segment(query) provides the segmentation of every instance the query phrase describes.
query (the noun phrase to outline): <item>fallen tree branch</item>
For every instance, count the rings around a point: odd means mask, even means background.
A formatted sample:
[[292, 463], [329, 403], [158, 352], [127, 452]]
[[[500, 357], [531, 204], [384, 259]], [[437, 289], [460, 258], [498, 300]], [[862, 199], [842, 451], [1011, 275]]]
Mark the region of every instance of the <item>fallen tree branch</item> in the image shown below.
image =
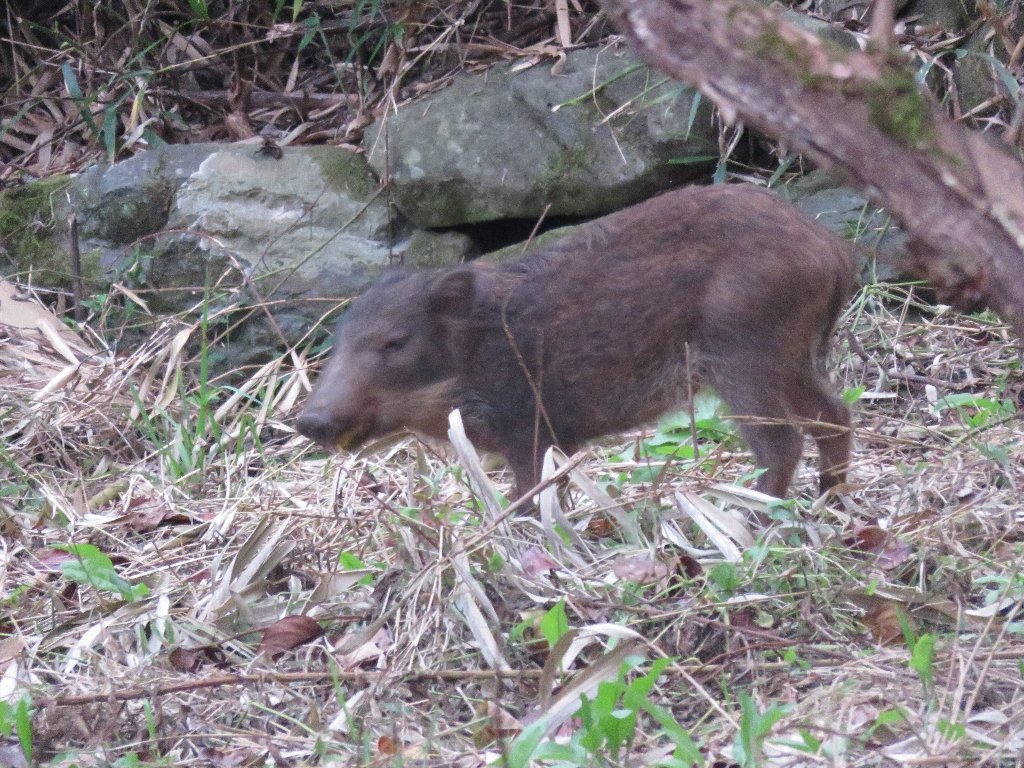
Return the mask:
[[915, 270], [935, 286], [944, 300], [963, 308], [991, 305], [1024, 339], [1024, 167], [1007, 146], [949, 120], [932, 97], [920, 88], [908, 62], [898, 50], [845, 51], [780, 20], [776, 14], [746, 0], [601, 0], [610, 17], [647, 63], [698, 88], [717, 105], [727, 121], [737, 119], [783, 142], [862, 191], [898, 218], [910, 236]]

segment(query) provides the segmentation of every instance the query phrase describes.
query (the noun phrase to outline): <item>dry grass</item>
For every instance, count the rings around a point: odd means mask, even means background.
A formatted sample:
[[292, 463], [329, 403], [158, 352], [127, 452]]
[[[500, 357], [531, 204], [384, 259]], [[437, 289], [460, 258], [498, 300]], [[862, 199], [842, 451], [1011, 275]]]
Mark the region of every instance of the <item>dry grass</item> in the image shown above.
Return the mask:
[[[589, 452], [571, 475], [562, 528], [545, 500], [540, 520], [495, 506], [490, 482], [468, 483], [481, 470], [468, 447], [435, 449], [407, 440], [361, 456], [324, 457], [291, 433], [287, 426], [307, 385], [301, 352], [282, 356], [236, 389], [190, 381], [177, 341], [200, 330], [173, 327], [126, 359], [84, 354], [85, 341], [59, 355], [47, 334], [8, 327], [0, 406], [3, 551], [0, 661], [4, 694], [32, 698], [34, 755], [52, 765], [108, 765], [132, 752], [144, 764], [482, 765], [540, 711], [554, 713], [563, 736], [585, 730], [569, 717], [580, 692], [615, 676], [626, 656], [673, 657], [649, 696], [689, 731], [710, 764], [727, 754], [744, 719], [738, 697], [748, 693], [761, 711], [785, 706], [763, 747], [769, 765], [1014, 765], [1024, 745], [1021, 602], [1019, 360], [1001, 324], [918, 307], [903, 291], [867, 289], [849, 311], [839, 335], [838, 376], [847, 388], [860, 387], [854, 484], [841, 497], [814, 502], [805, 495], [774, 513], [793, 521], [759, 529], [741, 513], [764, 502], [733, 484], [751, 467], [744, 448], [733, 440], [703, 442], [701, 463], [675, 461], [659, 481], [632, 449], [644, 436], [616, 439]], [[655, 723], [642, 717], [627, 759], [591, 765], [642, 765], [672, 746]], [[76, 557], [53, 546], [91, 544], [107, 555], [123, 584], [75, 573]], [[552, 650], [538, 632], [538, 617], [562, 601], [572, 633]], [[936, 399], [955, 392], [1006, 405], [986, 418], [969, 405], [937, 410]], [[934, 657], [914, 669], [906, 633], [934, 642]], [[36, 376], [69, 369], [68, 353], [81, 362], [43, 397]], [[797, 485], [806, 495], [815, 474], [809, 461]], [[821, 743], [816, 755], [785, 745]], [[120, 592], [144, 582], [147, 595]], [[500, 468], [489, 477], [506, 488]]]
[[[747, 520], [766, 503], [738, 486], [752, 467], [741, 443], [704, 435], [701, 462], [672, 461], [665, 471], [635, 450], [651, 432], [597, 446], [570, 472], [568, 500], [545, 499], [540, 519], [500, 506], [471, 451], [402, 441], [358, 456], [325, 457], [294, 436], [288, 426], [307, 387], [305, 350], [293, 350], [232, 385], [203, 381], [188, 353], [202, 332], [196, 321], [172, 318], [127, 356], [105, 353], [98, 325], [75, 337], [4, 294], [0, 313], [19, 306], [23, 322], [0, 324], [0, 765], [19, 765], [13, 702], [31, 700], [33, 757], [45, 765], [480, 765], [501, 754], [524, 725], [547, 713], [562, 739], [601, 731], [569, 718], [582, 693], [616, 676], [625, 659], [640, 665], [632, 680], [664, 656], [672, 659], [645, 700], [665, 708], [702, 749], [708, 765], [725, 765], [738, 732], [763, 751], [764, 766], [1019, 765], [1024, 744], [1021, 536], [1020, 361], [1001, 324], [918, 306], [900, 289], [869, 289], [845, 317], [834, 362], [845, 390], [860, 388], [854, 482], [840, 497], [814, 501], [812, 462], [800, 470], [797, 500], [773, 509], [778, 522], [764, 530]], [[290, 143], [354, 141], [372, 115], [464, 71], [507, 57], [543, 56], [553, 25], [568, 10], [572, 43], [592, 41], [607, 31], [574, 3], [284, 3], [285, 19], [258, 3], [211, 4], [212, 22], [195, 16], [206, 2], [18, 3], [3, 11], [0, 183], [79, 168], [100, 156], [121, 157], [157, 140], [228, 139], [277, 128]], [[564, 765], [647, 765], [673, 749], [664, 726], [643, 714], [626, 755], [597, 754]], [[552, 650], [545, 638], [561, 604], [570, 630]], [[338, 14], [303, 48], [306, 19]], [[938, 34], [921, 57], [949, 55], [957, 43]], [[948, 394], [979, 398], [944, 408]], [[499, 468], [488, 476], [501, 489], [508, 480]]]
[[453, 0], [347, 0], [238, 3], [221, 0], [109, 0], [100, 4], [83, 0], [10, 0], [0, 13], [0, 185], [77, 170], [104, 159], [112, 161], [156, 145], [249, 139], [258, 136], [282, 145], [358, 143], [364, 127], [396, 104], [445, 87], [458, 72], [477, 70], [504, 60], [555, 61], [562, 49], [595, 43], [610, 32], [592, 0], [553, 3], [549, 0]]

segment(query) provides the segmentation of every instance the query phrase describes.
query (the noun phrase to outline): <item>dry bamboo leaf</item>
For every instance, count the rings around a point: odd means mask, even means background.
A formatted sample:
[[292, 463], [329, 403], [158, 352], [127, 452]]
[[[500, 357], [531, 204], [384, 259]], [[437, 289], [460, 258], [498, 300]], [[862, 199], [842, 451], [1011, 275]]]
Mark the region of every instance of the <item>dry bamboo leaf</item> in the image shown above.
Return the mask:
[[[500, 623], [494, 608], [481, 586], [471, 574], [468, 559], [464, 554], [453, 556], [452, 561], [460, 580], [455, 590], [453, 605], [473, 635], [487, 664], [493, 668], [502, 671], [511, 671], [500, 649], [500, 645], [491, 627], [499, 627]], [[489, 619], [485, 619], [481, 608], [488, 613]]]
[[[545, 453], [542, 465], [541, 481], [549, 484], [539, 493], [539, 507], [542, 529], [550, 547], [559, 558], [570, 562], [579, 569], [585, 565], [584, 555], [593, 560], [591, 549], [563, 512], [558, 497], [558, 487], [555, 480], [568, 472], [567, 465], [557, 467], [556, 453], [561, 459], [565, 458], [563, 454], [552, 446]], [[568, 537], [572, 548], [567, 547], [559, 531], [560, 530]]]
[[183, 351], [194, 329], [190, 327], [178, 332], [171, 341], [166, 350], [166, 357], [162, 356], [154, 361], [153, 367], [158, 366], [158, 361], [164, 360], [164, 373], [160, 390], [156, 398], [155, 404], [161, 409], [165, 409], [178, 397], [178, 389], [177, 382], [181, 367], [183, 363], [182, 356]]
[[262, 582], [270, 571], [280, 563], [295, 546], [295, 542], [283, 540], [288, 527], [287, 522], [264, 519], [247, 538], [236, 554], [227, 570], [227, 574], [221, 575], [219, 556], [211, 566], [211, 574], [216, 585], [212, 593], [207, 599], [202, 621], [211, 621], [215, 618], [219, 618], [235, 596], [262, 587]]
[[317, 606], [349, 591], [367, 577], [375, 577], [380, 573], [376, 570], [367, 568], [340, 571], [322, 575], [317, 585], [310, 594], [307, 604], [309, 606]]
[[[633, 544], [640, 544], [642, 539], [639, 528], [633, 518], [624, 511], [622, 505], [615, 500], [584, 472], [576, 466], [570, 473], [570, 480], [597, 505], [600, 510], [614, 519], [627, 542]], [[561, 466], [568, 462], [560, 451], [555, 457], [556, 462]]]
[[122, 295], [135, 304], [147, 315], [153, 315], [149, 308], [147, 302], [136, 293], [119, 282], [118, 282], [111, 285], [111, 290]]
[[[597, 643], [603, 638], [613, 638], [629, 641], [643, 641], [643, 636], [634, 630], [617, 624], [607, 623], [597, 623], [581, 627], [574, 633], [570, 642], [562, 651], [559, 663], [562, 669], [570, 669], [584, 649]], [[551, 652], [555, 656], [555, 648]]]
[[41, 319], [36, 322], [36, 327], [47, 339], [55, 350], [69, 363], [73, 365], [78, 365], [80, 361], [62, 337], [61, 333], [53, 328], [52, 321], [56, 319], [51, 316], [45, 320]]
[[[22, 296], [17, 286], [6, 280], [0, 279], [0, 326], [8, 326], [27, 333], [27, 337], [38, 339], [32, 332], [39, 332], [68, 362], [75, 363], [79, 362], [79, 355], [86, 356], [93, 354], [80, 338], [47, 309], [34, 300]], [[72, 351], [77, 349], [78, 354]]]
[[555, 0], [555, 8], [557, 25], [556, 25], [559, 44], [564, 48], [568, 48], [572, 46], [571, 26], [569, 17], [568, 0]]
[[47, 384], [33, 395], [33, 400], [38, 401], [42, 401], [57, 390], [63, 389], [67, 384], [79, 374], [80, 370], [80, 364], [73, 364], [67, 366], [61, 370], [49, 380]]
[[715, 546], [727, 561], [738, 562], [742, 555], [740, 547], [749, 547], [754, 543], [754, 539], [748, 528], [736, 524], [735, 520], [696, 494], [681, 491], [677, 491], [674, 495], [677, 507], [698, 525], [702, 531]]
[[500, 519], [502, 515], [501, 505], [499, 500], [497, 491], [485, 473], [478, 454], [466, 435], [459, 410], [455, 409], [449, 415], [449, 424], [448, 437], [458, 456], [460, 462], [473, 482], [475, 489], [484, 503], [485, 508], [492, 521]]
[[[379, 660], [387, 654], [394, 646], [394, 639], [385, 627], [377, 626], [370, 631], [359, 632], [349, 636], [345, 636], [335, 647], [336, 654], [335, 659], [340, 668], [347, 670], [376, 666]], [[354, 637], [358, 640], [353, 642]]]
[[352, 725], [352, 717], [358, 713], [364, 699], [371, 693], [372, 689], [368, 687], [357, 691], [352, 695], [346, 698], [345, 705], [340, 710], [338, 714], [327, 726], [330, 731], [347, 734], [351, 731]]

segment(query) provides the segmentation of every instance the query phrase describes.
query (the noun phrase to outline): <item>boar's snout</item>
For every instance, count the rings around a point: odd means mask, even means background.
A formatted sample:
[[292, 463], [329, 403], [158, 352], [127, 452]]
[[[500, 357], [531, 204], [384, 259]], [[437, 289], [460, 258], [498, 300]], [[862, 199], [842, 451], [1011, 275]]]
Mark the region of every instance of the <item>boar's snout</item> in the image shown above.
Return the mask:
[[307, 409], [301, 414], [296, 422], [295, 427], [300, 434], [314, 442], [328, 446], [333, 446], [336, 432], [334, 423], [327, 415]]
[[307, 407], [299, 417], [295, 425], [296, 430], [305, 437], [326, 447], [341, 450], [352, 449], [362, 444], [374, 431], [372, 419], [341, 419], [330, 411]]

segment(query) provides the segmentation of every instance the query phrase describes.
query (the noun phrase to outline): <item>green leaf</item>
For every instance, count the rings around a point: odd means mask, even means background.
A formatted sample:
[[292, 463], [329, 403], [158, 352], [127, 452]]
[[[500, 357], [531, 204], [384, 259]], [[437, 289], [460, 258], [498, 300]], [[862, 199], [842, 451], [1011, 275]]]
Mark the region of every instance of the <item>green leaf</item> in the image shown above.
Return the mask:
[[726, 562], [719, 562], [708, 571], [708, 580], [720, 591], [728, 596], [733, 594], [737, 590], [741, 583], [739, 573], [734, 563]]
[[759, 711], [752, 697], [744, 692], [739, 692], [739, 699], [742, 712], [739, 731], [734, 742], [734, 754], [739, 763], [746, 768], [755, 768], [761, 764], [762, 744], [776, 723], [792, 709], [791, 705], [781, 706], [772, 704], [763, 712]]
[[302, 21], [302, 25], [305, 29], [302, 37], [299, 42], [297, 49], [300, 52], [309, 45], [309, 44], [321, 29], [321, 22], [319, 16], [315, 13]]
[[689, 734], [675, 719], [670, 711], [645, 699], [642, 703], [642, 710], [658, 723], [664, 732], [677, 747], [672, 756], [688, 765], [703, 766], [703, 758], [700, 751], [693, 742]]
[[338, 563], [345, 570], [359, 570], [366, 567], [365, 563], [360, 558], [349, 552], [343, 551], [339, 554]]
[[108, 161], [112, 163], [116, 160], [116, 144], [118, 117], [118, 109], [120, 106], [120, 102], [106, 106], [104, 110], [104, 120], [101, 132]]
[[188, 0], [188, 4], [194, 17], [201, 20], [208, 21], [210, 17], [208, 8], [204, 0]]
[[539, 628], [549, 645], [552, 649], [558, 641], [568, 632], [569, 628], [564, 599], [563, 599], [550, 608], [541, 618], [539, 622]]
[[94, 136], [99, 136], [99, 131], [89, 109], [84, 96], [82, 92], [76, 76], [70, 62], [65, 61], [61, 66], [61, 70], [66, 88], [78, 107], [80, 115]]
[[914, 644], [909, 665], [918, 675], [925, 687], [931, 689], [934, 680], [933, 663], [934, 654], [935, 636], [931, 634], [923, 634]]
[[14, 725], [23, 754], [30, 765], [33, 763], [33, 750], [31, 721], [33, 710], [32, 712], [31, 700], [27, 697], [23, 697], [19, 701], [15, 708], [14, 717]]
[[90, 544], [72, 544], [68, 545], [54, 545], [54, 549], [68, 552], [77, 558], [61, 564], [62, 574], [73, 581], [91, 586], [100, 590], [118, 593], [125, 599], [130, 601], [143, 597], [150, 592], [146, 584], [133, 585], [118, 575], [109, 557], [96, 547]]
[[989, 443], [978, 444], [978, 452], [1001, 467], [1005, 470], [1009, 469], [1011, 460], [1009, 452], [1005, 446]]
[[507, 768], [525, 768], [533, 756], [548, 727], [547, 718], [542, 718], [525, 728], [508, 746], [507, 759]]
[[859, 400], [866, 390], [866, 386], [861, 385], [856, 387], [847, 388], [842, 394], [841, 398], [844, 404], [848, 406], [854, 405]]

